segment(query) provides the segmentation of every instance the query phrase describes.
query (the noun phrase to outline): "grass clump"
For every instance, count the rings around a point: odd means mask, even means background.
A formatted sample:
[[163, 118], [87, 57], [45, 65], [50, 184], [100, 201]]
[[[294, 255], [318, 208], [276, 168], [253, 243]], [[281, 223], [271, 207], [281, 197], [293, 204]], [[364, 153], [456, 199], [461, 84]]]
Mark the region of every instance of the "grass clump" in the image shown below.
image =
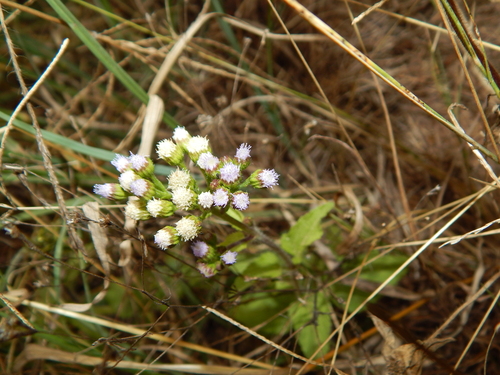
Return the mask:
[[3, 372], [104, 373], [134, 372], [228, 374], [382, 373], [387, 370], [397, 374], [479, 374], [500, 372], [495, 336], [500, 275], [496, 242], [498, 218], [498, 109], [499, 90], [496, 3], [474, 5], [454, 1], [365, 4], [356, 2], [219, 2], [62, 2], [58, 0], [20, 5], [0, 0], [3, 41], [0, 61], [6, 72], [1, 88], [2, 137], [0, 150], [2, 213], [0, 366]]

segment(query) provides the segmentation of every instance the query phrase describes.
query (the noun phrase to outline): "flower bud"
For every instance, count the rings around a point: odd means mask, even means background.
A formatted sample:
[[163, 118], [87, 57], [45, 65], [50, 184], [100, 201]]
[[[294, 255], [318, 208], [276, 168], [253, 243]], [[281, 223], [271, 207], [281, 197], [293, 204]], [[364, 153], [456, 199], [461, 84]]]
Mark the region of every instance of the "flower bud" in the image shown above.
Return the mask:
[[125, 210], [125, 215], [134, 220], [147, 220], [151, 218], [150, 214], [147, 210], [145, 201], [132, 197], [127, 203]]
[[98, 184], [94, 185], [94, 193], [100, 195], [104, 198], [115, 200], [123, 200], [129, 196], [118, 183], [108, 183], [106, 184]]
[[201, 224], [200, 219], [196, 217], [191, 215], [191, 216], [184, 217], [178, 221], [176, 225], [176, 229], [177, 233], [183, 241], [189, 241], [195, 238], [200, 233], [201, 229]]
[[166, 249], [175, 245], [179, 242], [179, 238], [174, 227], [167, 226], [157, 232], [154, 237], [154, 241], [162, 250], [166, 250]]
[[148, 180], [142, 179], [138, 179], [134, 180], [130, 185], [130, 191], [136, 196], [148, 200], [155, 196], [156, 192], [156, 190], [153, 184], [153, 183]]
[[256, 188], [271, 188], [274, 186], [278, 185], [279, 174], [276, 173], [274, 169], [267, 169], [263, 170], [258, 170], [253, 173], [249, 178], [251, 185]]
[[162, 159], [170, 165], [174, 165], [174, 166], [182, 164], [184, 157], [184, 150], [180, 144], [175, 144], [171, 139], [165, 139], [157, 143], [157, 152], [160, 158]]
[[227, 265], [231, 265], [237, 262], [236, 261], [237, 252], [228, 251], [225, 253], [220, 257], [223, 262]]
[[153, 198], [147, 202], [146, 209], [150, 213], [152, 217], [168, 217], [174, 214], [176, 207], [171, 201]]
[[136, 155], [131, 152], [129, 159], [131, 166], [132, 170], [134, 170], [140, 177], [145, 178], [149, 178], [153, 175], [154, 171], [154, 164], [150, 158], [142, 155]]
[[210, 148], [208, 139], [206, 137], [196, 136], [191, 138], [186, 142], [185, 147], [193, 163], [197, 163], [198, 160], [201, 154], [206, 153], [211, 151]]
[[250, 201], [248, 193], [240, 191], [239, 192], [233, 193], [232, 196], [232, 203], [233, 207], [241, 211], [245, 210], [249, 207]]
[[111, 161], [111, 164], [121, 173], [125, 172], [127, 170], [131, 167], [130, 159], [120, 154], [116, 154], [115, 158]]

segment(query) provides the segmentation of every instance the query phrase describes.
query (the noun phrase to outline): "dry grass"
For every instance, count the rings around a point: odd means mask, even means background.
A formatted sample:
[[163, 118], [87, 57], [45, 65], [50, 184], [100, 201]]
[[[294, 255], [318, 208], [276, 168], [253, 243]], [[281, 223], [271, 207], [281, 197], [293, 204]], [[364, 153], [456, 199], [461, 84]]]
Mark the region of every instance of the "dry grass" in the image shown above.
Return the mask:
[[[5, 124], [35, 81], [41, 84], [16, 119], [65, 138], [40, 137], [15, 124], [2, 127], [2, 215], [0, 296], [6, 306], [0, 312], [0, 368], [2, 373], [136, 373], [142, 370], [159, 373], [250, 374], [342, 373], [397, 374], [500, 374], [499, 342], [497, 337], [500, 253], [497, 244], [499, 208], [495, 173], [499, 171], [494, 143], [486, 137], [485, 114], [495, 137], [498, 98], [487, 99], [494, 91], [462, 48], [463, 66], [460, 62], [437, 7], [431, 2], [400, 1], [384, 3], [353, 26], [350, 21], [372, 5], [348, 1], [302, 1], [308, 9], [451, 124], [448, 128], [380, 79], [301, 16], [286, 2], [273, 2], [279, 19], [267, 1], [224, 2], [226, 16], [206, 15], [203, 2], [186, 2], [124, 1], [94, 2], [111, 13], [102, 13], [75, 0], [65, 4], [141, 89], [162, 99], [168, 115], [158, 128], [141, 128], [147, 111], [141, 98], [97, 59], [45, 1], [25, 4], [43, 14], [19, 12], [2, 0], [6, 20], [1, 51], [4, 79], [0, 81], [1, 111]], [[326, 200], [336, 205], [322, 225], [325, 235], [311, 246], [303, 263], [272, 277], [245, 277], [228, 268], [209, 280], [199, 275], [185, 245], [163, 252], [152, 243], [152, 235], [165, 224], [160, 220], [126, 224], [122, 205], [101, 201], [92, 193], [92, 185], [117, 178], [105, 151], [155, 153], [143, 134], [152, 134], [155, 141], [171, 136], [174, 122], [210, 139], [216, 155], [232, 154], [241, 142], [252, 144], [252, 170], [273, 167], [281, 174], [280, 187], [256, 196], [246, 215], [275, 243], [298, 219]], [[309, 360], [296, 339], [301, 332], [289, 315], [295, 301], [316, 305], [318, 296], [327, 298], [328, 314], [318, 308], [318, 316], [328, 316], [332, 331], [320, 356]], [[470, 6], [491, 64], [499, 60], [498, 2], [481, 2]], [[359, 278], [361, 270], [373, 271], [372, 256], [387, 260], [407, 259], [397, 283], [387, 284], [400, 263], [390, 267], [384, 281]], [[482, 148], [486, 165], [460, 136], [457, 124]], [[224, 238], [232, 229], [220, 221], [212, 221], [206, 229]], [[95, 226], [82, 206], [91, 200], [100, 202]], [[46, 78], [40, 78], [67, 37], [69, 44]], [[269, 247], [253, 242], [246, 251], [256, 257]], [[367, 310], [376, 316], [377, 334]], [[449, 109], [454, 102], [467, 107]]]

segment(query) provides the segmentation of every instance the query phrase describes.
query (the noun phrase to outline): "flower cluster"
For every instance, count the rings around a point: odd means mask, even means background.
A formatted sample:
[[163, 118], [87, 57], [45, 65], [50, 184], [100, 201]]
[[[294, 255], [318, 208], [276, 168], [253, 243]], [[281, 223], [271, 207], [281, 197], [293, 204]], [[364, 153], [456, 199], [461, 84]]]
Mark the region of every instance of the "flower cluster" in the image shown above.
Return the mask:
[[[147, 220], [153, 218], [166, 218], [178, 213], [181, 218], [172, 226], [165, 226], [154, 235], [154, 241], [160, 249], [165, 250], [181, 242], [194, 241], [202, 231], [202, 221], [214, 213], [224, 213], [230, 209], [242, 211], [249, 207], [250, 201], [248, 193], [242, 190], [250, 186], [257, 188], [272, 188], [278, 184], [279, 175], [273, 169], [257, 170], [244, 180], [243, 172], [251, 163], [251, 146], [245, 143], [240, 145], [233, 157], [226, 156], [219, 158], [212, 154], [209, 141], [206, 137], [192, 136], [182, 127], [177, 127], [174, 131], [172, 139], [164, 139], [157, 144], [158, 157], [176, 169], [167, 178], [166, 184], [162, 183], [154, 174], [154, 164], [149, 157], [131, 153], [128, 157], [118, 155], [110, 162], [120, 173], [117, 183], [98, 184], [94, 186], [94, 192], [105, 198], [116, 200], [122, 200], [129, 198], [125, 211], [126, 215], [135, 220]], [[191, 246], [194, 256], [198, 259], [197, 266], [200, 273], [206, 277], [213, 276], [224, 264], [229, 265], [236, 263], [237, 252], [224, 251], [197, 239]], [[201, 188], [188, 170], [185, 164], [186, 155], [194, 166], [199, 168], [206, 181], [206, 189]]]

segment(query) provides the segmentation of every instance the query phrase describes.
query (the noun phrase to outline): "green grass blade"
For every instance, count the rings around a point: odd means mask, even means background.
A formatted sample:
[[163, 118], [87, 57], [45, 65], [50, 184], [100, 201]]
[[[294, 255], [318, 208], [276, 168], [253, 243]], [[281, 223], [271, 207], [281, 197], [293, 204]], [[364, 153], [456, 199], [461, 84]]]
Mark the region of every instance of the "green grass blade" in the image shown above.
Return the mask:
[[[99, 60], [127, 89], [143, 103], [147, 104], [149, 100], [149, 97], [146, 91], [117, 63], [113, 59], [109, 54], [98, 42], [92, 35], [78, 20], [60, 0], [46, 0], [50, 5], [75, 33], [80, 39]], [[165, 121], [170, 127], [174, 128], [179, 125], [169, 114], [165, 113], [164, 116]]]

